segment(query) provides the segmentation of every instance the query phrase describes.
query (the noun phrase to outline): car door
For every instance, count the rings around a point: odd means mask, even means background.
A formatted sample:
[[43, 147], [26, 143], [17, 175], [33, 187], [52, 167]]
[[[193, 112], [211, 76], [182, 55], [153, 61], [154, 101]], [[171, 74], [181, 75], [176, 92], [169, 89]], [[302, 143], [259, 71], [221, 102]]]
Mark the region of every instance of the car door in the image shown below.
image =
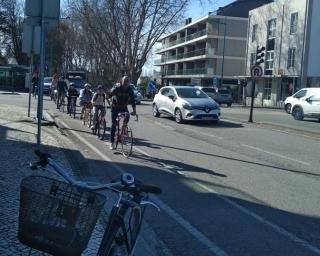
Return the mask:
[[165, 112], [166, 110], [166, 103], [167, 97], [169, 90], [168, 88], [164, 88], [159, 91], [161, 92], [156, 95], [156, 103], [159, 111], [161, 112]]
[[297, 92], [297, 93], [293, 95], [293, 100], [292, 105], [293, 105], [299, 102], [300, 101], [305, 100], [307, 97], [307, 93], [308, 93], [307, 89], [303, 89]]
[[307, 99], [306, 102], [304, 109], [304, 114], [309, 116], [320, 117], [320, 95], [319, 93], [317, 94], [312, 96]]
[[171, 113], [169, 114], [174, 115], [175, 106], [175, 102], [177, 98], [175, 91], [171, 88], [169, 88], [168, 94], [166, 100], [167, 109], [168, 113]]

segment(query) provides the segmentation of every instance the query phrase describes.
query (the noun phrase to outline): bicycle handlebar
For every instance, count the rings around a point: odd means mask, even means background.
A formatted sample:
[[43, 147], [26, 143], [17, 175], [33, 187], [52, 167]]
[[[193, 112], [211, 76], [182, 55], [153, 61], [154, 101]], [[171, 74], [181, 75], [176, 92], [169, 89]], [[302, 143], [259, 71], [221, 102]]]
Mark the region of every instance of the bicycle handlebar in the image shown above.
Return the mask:
[[139, 194], [142, 192], [156, 194], [161, 194], [162, 192], [161, 188], [151, 185], [144, 184], [140, 181], [134, 178], [132, 174], [127, 173], [123, 173], [121, 176], [120, 181], [112, 182], [108, 184], [103, 184], [89, 185], [88, 183], [74, 180], [73, 178], [69, 176], [62, 166], [52, 158], [50, 154], [43, 152], [39, 150], [35, 150], [35, 154], [39, 157], [39, 161], [30, 165], [30, 168], [34, 170], [37, 169], [38, 166], [45, 167], [48, 165], [52, 166], [54, 170], [58, 172], [64, 179], [70, 183], [70, 184], [97, 191], [97, 190], [114, 189], [119, 189], [120, 191], [124, 191], [134, 195]]

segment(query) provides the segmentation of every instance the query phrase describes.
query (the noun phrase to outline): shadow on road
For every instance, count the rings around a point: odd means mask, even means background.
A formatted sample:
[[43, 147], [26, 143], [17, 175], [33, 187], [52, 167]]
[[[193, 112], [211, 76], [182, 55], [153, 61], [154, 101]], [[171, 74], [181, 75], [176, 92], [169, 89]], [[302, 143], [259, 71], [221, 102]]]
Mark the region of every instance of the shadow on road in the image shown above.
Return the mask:
[[[209, 193], [193, 183], [190, 177], [181, 175], [180, 171], [204, 172], [213, 175], [224, 177], [223, 174], [206, 170], [179, 162], [156, 158], [157, 162], [156, 166], [145, 166], [138, 161], [151, 163], [153, 159], [135, 153], [133, 161], [119, 162], [112, 162], [123, 170], [131, 172], [137, 177], [147, 183], [160, 186], [164, 192], [158, 198], [175, 212], [177, 216], [181, 216], [199, 230], [216, 244], [227, 251], [228, 255], [240, 255], [238, 249], [241, 244], [241, 251], [255, 255], [284, 255], [282, 249], [286, 248], [287, 252], [294, 252], [298, 255], [306, 255], [306, 251], [311, 253], [310, 246], [318, 246], [320, 238], [320, 218], [282, 210], [265, 204], [242, 192], [231, 187], [225, 186], [208, 181], [196, 180], [197, 182], [214, 189], [217, 193]], [[19, 192], [18, 185], [23, 177], [33, 174], [24, 163], [20, 162], [20, 168], [15, 164], [10, 164], [12, 156], [20, 155], [22, 160], [35, 161], [37, 160], [32, 151], [36, 148], [35, 144], [8, 137], [10, 130], [21, 133], [25, 131], [0, 125], [0, 138], [1, 144], [6, 150], [2, 154], [2, 170], [0, 174], [1, 185], [0, 190], [1, 197], [7, 197], [11, 200], [2, 200], [2, 228], [0, 234], [2, 240], [9, 247], [17, 247], [17, 230], [11, 226], [18, 221], [18, 209]], [[163, 208], [160, 213], [149, 208], [146, 213], [146, 219], [156, 233], [167, 245], [174, 255], [182, 255], [185, 251], [196, 252], [200, 255], [208, 255], [207, 248], [197, 241], [180, 222], [176, 220], [167, 208]], [[81, 151], [49, 146], [42, 146], [43, 150], [50, 152], [53, 157], [59, 156], [63, 150], [71, 161], [75, 176], [93, 181], [98, 181], [102, 183], [108, 182], [112, 178], [120, 174], [110, 162], [86, 158]], [[278, 242], [279, 229], [290, 232], [299, 238], [305, 240], [308, 244], [295, 241], [292, 237], [281, 234], [282, 240]], [[213, 157], [222, 157], [230, 160], [254, 164], [260, 164], [212, 154]], [[12, 180], [10, 176], [19, 172], [21, 178]], [[163, 171], [163, 162], [170, 171]], [[237, 239], [231, 234], [238, 234]], [[193, 152], [199, 154], [205, 154], [202, 152]], [[168, 233], [168, 226], [172, 232]], [[175, 246], [182, 243], [184, 246]], [[255, 214], [249, 215], [248, 211]], [[21, 246], [21, 251], [26, 247]], [[40, 172], [46, 176], [46, 172]], [[156, 145], [162, 147], [165, 145]]]

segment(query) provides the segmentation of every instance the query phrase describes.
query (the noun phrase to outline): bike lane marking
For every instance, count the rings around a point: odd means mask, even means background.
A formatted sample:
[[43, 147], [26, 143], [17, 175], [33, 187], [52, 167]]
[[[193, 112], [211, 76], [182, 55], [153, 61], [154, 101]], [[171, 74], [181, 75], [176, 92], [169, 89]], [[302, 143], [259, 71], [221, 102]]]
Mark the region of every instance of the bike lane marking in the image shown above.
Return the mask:
[[[162, 209], [186, 230], [195, 238], [200, 242], [207, 247], [207, 249], [213, 253], [218, 256], [228, 256], [228, 254], [215, 244], [203, 234], [193, 226], [173, 209], [161, 200], [155, 196], [151, 195], [152, 200], [156, 202], [160, 207]], [[103, 159], [113, 166], [117, 170], [121, 173], [125, 172], [121, 167], [116, 164], [114, 164], [112, 160], [107, 156], [103, 154], [100, 150], [95, 147], [89, 142], [78, 134], [77, 132], [72, 130], [66, 123], [61, 120], [57, 121], [66, 128], [83, 143], [87, 146]], [[135, 149], [141, 152], [144, 152], [145, 155], [150, 156], [142, 150], [135, 148]]]
[[[302, 239], [299, 238], [293, 234], [281, 227], [264, 218], [250, 210], [231, 200], [225, 197], [220, 194], [215, 190], [214, 189], [207, 186], [198, 181], [193, 180], [193, 182], [202, 188], [209, 192], [214, 194], [219, 198], [237, 209], [243, 213], [253, 218], [264, 225], [269, 227], [276, 232], [281, 235], [287, 238], [297, 244], [314, 253], [318, 255], [320, 255], [320, 249], [312, 245], [306, 241]], [[136, 150], [145, 155], [149, 157], [151, 157], [150, 155], [142, 150], [135, 147], [134, 146], [135, 150]], [[179, 174], [185, 176], [186, 178], [190, 177], [189, 175], [185, 175], [182, 171], [178, 171]], [[164, 166], [168, 171], [173, 172], [172, 168], [166, 168], [165, 165]], [[157, 202], [156, 199], [153, 199], [157, 204], [161, 205], [161, 202]], [[159, 164], [163, 164], [160, 161]]]
[[252, 149], [253, 150], [259, 151], [270, 155], [275, 156], [279, 158], [281, 158], [292, 161], [305, 165], [310, 166], [310, 163], [309, 163], [302, 161], [289, 157], [276, 153], [275, 153], [261, 149], [261, 148], [256, 147], [245, 144], [241, 144], [241, 146]]

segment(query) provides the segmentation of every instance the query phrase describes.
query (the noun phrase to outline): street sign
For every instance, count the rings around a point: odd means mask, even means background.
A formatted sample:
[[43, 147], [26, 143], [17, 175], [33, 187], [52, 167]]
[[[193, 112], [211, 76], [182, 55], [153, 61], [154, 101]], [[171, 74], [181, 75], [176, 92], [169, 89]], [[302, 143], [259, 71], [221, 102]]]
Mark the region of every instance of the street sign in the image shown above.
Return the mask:
[[263, 71], [261, 67], [262, 66], [257, 65], [253, 65], [251, 68], [251, 77], [256, 78], [258, 78], [262, 76], [263, 75]]
[[41, 28], [38, 26], [30, 26], [25, 23], [23, 29], [22, 48], [22, 52], [28, 54], [32, 54], [30, 53], [36, 54], [40, 54], [40, 40]]
[[284, 76], [284, 70], [280, 68], [278, 70], [278, 75], [282, 76], [283, 74]]
[[25, 5], [25, 16], [38, 17], [42, 17], [42, 4], [43, 6], [43, 14], [44, 18], [46, 18], [59, 19], [60, 15], [60, 0], [26, 0]]

